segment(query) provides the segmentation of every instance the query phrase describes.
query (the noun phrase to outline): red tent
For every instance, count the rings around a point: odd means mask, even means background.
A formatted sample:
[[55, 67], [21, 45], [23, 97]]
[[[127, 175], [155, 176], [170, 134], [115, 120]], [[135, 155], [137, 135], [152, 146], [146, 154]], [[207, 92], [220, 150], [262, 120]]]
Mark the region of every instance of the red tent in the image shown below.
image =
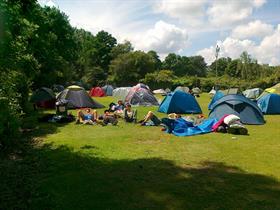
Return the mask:
[[91, 89], [89, 93], [90, 96], [93, 97], [102, 97], [106, 95], [104, 91], [101, 87], [95, 87]]

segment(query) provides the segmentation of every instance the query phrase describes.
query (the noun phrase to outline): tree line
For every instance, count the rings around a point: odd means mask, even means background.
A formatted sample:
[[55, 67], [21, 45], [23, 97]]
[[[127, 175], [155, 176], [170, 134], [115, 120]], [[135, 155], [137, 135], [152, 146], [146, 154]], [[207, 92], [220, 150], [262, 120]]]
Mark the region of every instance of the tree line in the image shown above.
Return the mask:
[[[119, 43], [116, 38], [106, 31], [101, 31], [94, 35], [87, 31], [71, 26], [67, 16], [57, 8], [43, 7], [35, 0], [0, 0], [0, 104], [1, 108], [0, 136], [16, 135], [17, 132], [10, 132], [19, 126], [19, 113], [30, 113], [30, 107], [28, 100], [30, 93], [37, 88], [45, 86], [50, 87], [55, 84], [69, 85], [77, 82], [88, 88], [98, 85], [111, 84], [118, 86], [131, 86], [141, 81], [146, 83], [153, 88], [171, 88], [177, 85], [200, 86], [206, 90], [219, 82], [221, 86], [243, 82], [244, 86], [259, 81], [262, 86], [268, 85], [280, 79], [279, 68], [266, 65], [261, 65], [247, 53], [243, 52], [239, 59], [220, 58], [208, 66], [202, 56], [183, 56], [172, 53], [168, 54], [162, 62], [156, 51], [143, 52], [135, 49], [129, 41]], [[215, 79], [216, 72], [220, 80]]]

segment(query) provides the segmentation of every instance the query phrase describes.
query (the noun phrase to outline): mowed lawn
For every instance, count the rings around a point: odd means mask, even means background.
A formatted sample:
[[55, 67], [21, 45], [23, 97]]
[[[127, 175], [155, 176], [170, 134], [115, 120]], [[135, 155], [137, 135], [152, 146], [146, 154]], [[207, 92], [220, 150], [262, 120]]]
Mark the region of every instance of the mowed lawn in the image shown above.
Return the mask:
[[[233, 135], [213, 133], [189, 137], [177, 137], [161, 131], [159, 127], [145, 127], [120, 121], [118, 126], [101, 126], [77, 125], [73, 123], [59, 126], [47, 123], [39, 124], [40, 129], [34, 133], [39, 143], [35, 144], [26, 155], [24, 159], [15, 161], [6, 169], [12, 171], [11, 167], [17, 166], [22, 174], [18, 185], [24, 187], [23, 192], [18, 188], [19, 193], [16, 197], [8, 199], [7, 203], [1, 206], [15, 205], [22, 206], [32, 209], [161, 209], [274, 209], [280, 209], [280, 115], [265, 116], [267, 123], [262, 126], [248, 126], [249, 136], [239, 136], [235, 139]], [[208, 94], [203, 94], [198, 100], [206, 116], [208, 116], [207, 106], [210, 100]], [[137, 107], [139, 120], [149, 110], [156, 111], [158, 107]], [[94, 98], [108, 107], [109, 102], [116, 101], [112, 97]], [[12, 182], [13, 178], [9, 176], [7, 186], [18, 186]], [[11, 189], [8, 197], [15, 192]], [[156, 113], [160, 116], [165, 116], [164, 114]], [[23, 201], [28, 198], [27, 204]], [[98, 110], [101, 114], [103, 110]], [[20, 161], [22, 165], [18, 167]]]

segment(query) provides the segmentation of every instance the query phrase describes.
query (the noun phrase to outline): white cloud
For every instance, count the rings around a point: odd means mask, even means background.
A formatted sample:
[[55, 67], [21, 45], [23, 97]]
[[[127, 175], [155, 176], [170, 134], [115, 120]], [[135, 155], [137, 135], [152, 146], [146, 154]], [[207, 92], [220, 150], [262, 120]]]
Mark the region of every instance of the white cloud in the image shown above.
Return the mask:
[[215, 0], [214, 2], [213, 0], [207, 11], [209, 22], [213, 25], [219, 27], [225, 26], [229, 26], [240, 22], [248, 18], [252, 13], [254, 8], [258, 8], [262, 6], [265, 2], [265, 0], [229, 0], [225, 1], [221, 0]]
[[150, 50], [154, 50], [158, 52], [159, 54], [163, 55], [167, 54], [171, 52], [175, 52], [177, 53], [183, 50], [188, 44], [188, 36], [186, 31], [174, 25], [166, 23], [167, 22], [162, 21], [158, 21], [154, 26], [154, 27], [145, 32], [139, 36], [134, 40], [134, 43], [137, 49], [146, 50], [144, 51]]
[[205, 8], [207, 1], [208, 0], [198, 0], [194, 1], [188, 0], [162, 0], [156, 4], [156, 11], [159, 12], [163, 13], [173, 18], [179, 19], [180, 21], [185, 23], [188, 25], [196, 25], [200, 24], [203, 20], [203, 18], [205, 15]]
[[54, 1], [50, 0], [39, 0], [39, 2], [38, 0], [39, 4], [50, 7], [57, 7], [57, 5]]
[[280, 65], [280, 24], [278, 24], [278, 26], [274, 32], [274, 33], [270, 35], [265, 37], [261, 42], [257, 49], [256, 50], [256, 56], [259, 57], [261, 62], [264, 63], [268, 63], [272, 65]]
[[[259, 63], [264, 63], [272, 65], [280, 65], [280, 23], [272, 34], [265, 37], [263, 39], [258, 45], [253, 41], [247, 39], [245, 40], [240, 40], [235, 38], [229, 37], [222, 41], [217, 42], [221, 49], [219, 57], [225, 57], [238, 58], [243, 51], [246, 51], [259, 61]], [[208, 64], [211, 64], [215, 59], [214, 55], [215, 53], [215, 46], [211, 46], [211, 47], [203, 49], [197, 52], [197, 54], [202, 55], [205, 59]]]
[[251, 38], [256, 37], [261, 38], [268, 35], [273, 33], [273, 26], [269, 24], [264, 23], [259, 20], [255, 20], [257, 21], [249, 22], [248, 24], [244, 25], [240, 25], [233, 29], [232, 33], [232, 37], [242, 39], [247, 38]]

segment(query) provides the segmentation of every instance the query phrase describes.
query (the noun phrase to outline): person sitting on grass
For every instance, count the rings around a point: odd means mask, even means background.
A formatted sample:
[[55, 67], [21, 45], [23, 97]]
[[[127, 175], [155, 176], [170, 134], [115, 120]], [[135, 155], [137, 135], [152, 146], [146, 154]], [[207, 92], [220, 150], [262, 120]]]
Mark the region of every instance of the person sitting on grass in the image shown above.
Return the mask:
[[136, 123], [137, 119], [137, 110], [132, 110], [131, 105], [132, 104], [126, 104], [126, 106], [124, 110], [124, 118], [125, 122], [132, 122]]
[[98, 118], [98, 122], [102, 123], [100, 124], [104, 126], [105, 126], [109, 124], [116, 125], [117, 125], [118, 121], [116, 116], [115, 114], [111, 114], [109, 110], [105, 110], [103, 115]]
[[85, 109], [85, 112], [82, 111], [84, 110], [79, 110], [78, 113], [77, 119], [76, 123], [78, 124], [81, 123], [85, 124], [89, 124], [93, 125], [96, 122], [97, 118], [97, 112], [98, 111], [94, 110], [92, 112], [90, 108]]
[[122, 100], [120, 100], [116, 103], [118, 104], [112, 103], [109, 105], [109, 111], [112, 112], [119, 111], [120, 110], [124, 110], [125, 106]]
[[115, 115], [116, 113], [116, 117], [120, 117], [122, 116], [124, 112], [123, 113], [125, 106], [126, 105], [124, 105], [122, 100], [120, 100], [116, 103], [118, 104], [112, 103], [109, 105], [109, 111], [114, 113]]

